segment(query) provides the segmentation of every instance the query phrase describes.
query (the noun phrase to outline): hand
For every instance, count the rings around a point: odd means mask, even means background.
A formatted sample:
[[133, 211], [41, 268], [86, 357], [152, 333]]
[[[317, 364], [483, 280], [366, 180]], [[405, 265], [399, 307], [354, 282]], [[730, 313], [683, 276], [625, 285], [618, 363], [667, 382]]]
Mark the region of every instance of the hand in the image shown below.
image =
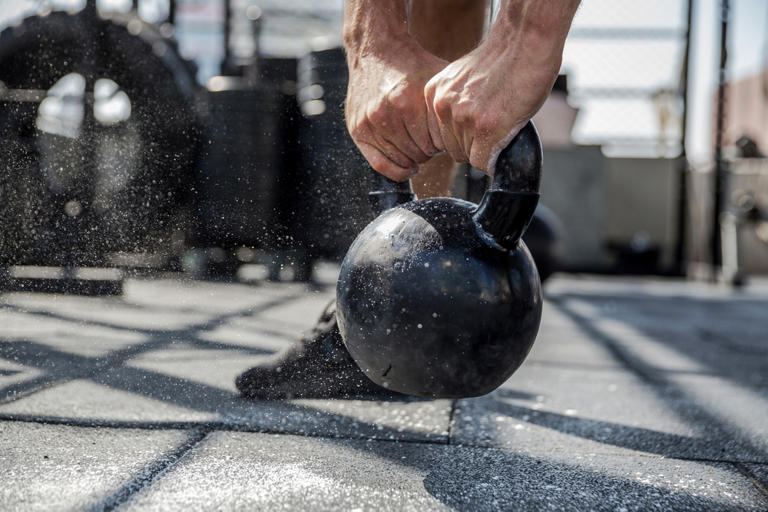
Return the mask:
[[428, 111], [428, 125], [432, 140], [443, 142], [437, 149], [444, 149], [458, 162], [470, 162], [474, 167], [491, 175], [499, 154], [540, 107], [548, 96], [560, 67], [564, 38], [538, 37], [522, 30], [516, 34], [507, 30], [497, 30], [477, 49], [450, 64], [432, 78], [425, 87], [425, 95]]
[[353, 140], [374, 169], [393, 180], [400, 181], [407, 179], [418, 171], [419, 165], [434, 156], [443, 145], [441, 140], [434, 141], [428, 128], [427, 107], [424, 101], [424, 87], [428, 80], [445, 67], [447, 63], [426, 51], [408, 36], [375, 52], [368, 52], [362, 55], [348, 54], [348, 60], [350, 77], [345, 105], [346, 124]]

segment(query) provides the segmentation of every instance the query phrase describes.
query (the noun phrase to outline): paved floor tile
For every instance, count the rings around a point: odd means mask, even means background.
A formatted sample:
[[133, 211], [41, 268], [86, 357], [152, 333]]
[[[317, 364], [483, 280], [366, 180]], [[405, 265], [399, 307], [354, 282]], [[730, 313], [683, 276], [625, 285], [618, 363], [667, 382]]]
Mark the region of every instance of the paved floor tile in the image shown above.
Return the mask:
[[500, 446], [531, 453], [556, 452], [614, 454], [638, 452], [657, 455], [719, 458], [723, 445], [708, 440], [705, 427], [697, 428], [687, 423], [663, 400], [656, 396], [637, 379], [623, 372], [575, 370], [530, 364], [523, 367], [503, 387], [484, 397], [460, 400], [456, 410], [452, 442], [477, 446]]
[[[38, 417], [64, 421], [105, 423], [216, 424], [224, 428], [297, 433], [316, 435], [435, 441], [447, 439], [451, 408], [451, 401], [409, 401], [399, 402], [312, 400], [277, 402], [253, 402], [240, 398], [234, 386], [235, 376], [289, 345], [314, 324], [333, 291], [330, 287], [320, 294], [298, 284], [253, 286], [165, 281], [130, 281], [124, 299], [38, 296], [11, 293], [6, 300], [30, 311], [45, 312], [80, 329], [84, 333], [111, 325], [119, 331], [142, 334], [145, 340], [119, 351], [105, 345], [98, 353], [72, 354], [64, 343], [54, 343], [52, 348], [38, 340], [26, 343], [0, 340], [0, 349], [15, 359], [21, 354], [52, 380], [50, 387], [0, 407], [0, 416], [28, 418]], [[151, 310], [146, 327], [130, 327], [133, 316]], [[166, 329], [152, 323], [158, 315], [168, 315]], [[98, 333], [82, 342], [84, 346], [99, 346]]]
[[[686, 422], [706, 431], [706, 438], [723, 451], [723, 458], [768, 461], [768, 357], [768, 337], [756, 333], [755, 328], [768, 332], [768, 316], [764, 312], [768, 299], [722, 296], [715, 290], [698, 297], [687, 297], [681, 293], [687, 289], [673, 284], [666, 287], [656, 286], [656, 291], [643, 293], [628, 290], [608, 296], [591, 293], [564, 292], [557, 304], [593, 342], [608, 348], [625, 364], [627, 373], [635, 375], [666, 402], [667, 407], [680, 415]], [[731, 338], [718, 337], [714, 333], [719, 327], [720, 318], [741, 318], [742, 327], [730, 326]], [[680, 295], [668, 297], [657, 290], [679, 290]]]
[[176, 431], [150, 431], [80, 428], [24, 423], [0, 422], [0, 509], [7, 511], [60, 511], [99, 508], [120, 488], [141, 477], [145, 471], [186, 441], [187, 433]]
[[768, 510], [768, 384], [766, 286], [731, 295], [721, 288], [668, 280], [556, 277], [548, 285], [541, 335], [524, 365], [502, 388], [482, 398], [453, 401], [294, 400], [278, 402], [253, 402], [240, 398], [233, 384], [236, 375], [287, 346], [312, 325], [333, 292], [331, 267], [325, 287], [310, 288], [294, 283], [248, 285], [170, 280], [128, 280], [124, 297], [75, 297], [13, 293], [0, 296], [0, 463], [0, 503], [11, 509], [96, 507], [130, 498], [129, 509], [373, 509], [740, 510]]
[[598, 371], [609, 369], [617, 370], [622, 368], [621, 363], [614, 358], [605, 348], [593, 342], [575, 325], [571, 319], [550, 303], [545, 300], [542, 317], [542, 321], [537, 339], [524, 364], [534, 363], [555, 368], [563, 368], [593, 370]]
[[763, 510], [768, 502], [740, 472], [728, 464], [684, 461], [653, 457], [587, 456], [556, 454], [535, 457], [503, 450], [405, 443], [318, 439], [298, 437], [232, 433], [214, 433], [193, 448], [179, 464], [127, 503], [128, 510], [163, 510], [167, 509], [202, 510], [214, 508], [229, 510], [451, 510]]

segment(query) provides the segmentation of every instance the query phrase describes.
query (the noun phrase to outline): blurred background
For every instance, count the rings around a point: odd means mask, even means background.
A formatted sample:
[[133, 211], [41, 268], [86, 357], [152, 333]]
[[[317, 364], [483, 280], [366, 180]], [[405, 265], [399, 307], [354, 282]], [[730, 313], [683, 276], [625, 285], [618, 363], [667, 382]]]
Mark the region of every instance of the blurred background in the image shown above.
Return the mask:
[[[99, 0], [4, 0], [0, 23], [0, 205], [0, 280], [6, 288], [48, 287], [64, 282], [75, 289], [110, 292], [115, 269], [125, 272], [183, 271], [197, 278], [311, 281], [318, 262], [340, 260], [354, 236], [373, 216], [366, 199], [368, 172], [344, 128], [342, 107], [346, 84], [346, 67], [340, 45], [342, 0]], [[682, 276], [743, 285], [749, 276], [768, 273], [768, 35], [768, 3], [758, 0], [586, 0], [577, 14], [566, 45], [561, 73], [550, 97], [535, 119], [546, 150], [542, 205], [526, 237], [544, 278], [555, 271]], [[466, 167], [456, 179], [454, 194], [477, 202], [486, 186], [485, 175]]]

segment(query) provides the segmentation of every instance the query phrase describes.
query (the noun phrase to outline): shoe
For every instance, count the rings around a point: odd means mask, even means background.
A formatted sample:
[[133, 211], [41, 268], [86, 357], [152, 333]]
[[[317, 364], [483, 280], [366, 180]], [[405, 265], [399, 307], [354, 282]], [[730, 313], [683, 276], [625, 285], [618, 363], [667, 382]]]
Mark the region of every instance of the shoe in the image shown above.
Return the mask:
[[296, 398], [351, 398], [362, 397], [388, 399], [406, 396], [381, 387], [369, 380], [356, 364], [344, 345], [337, 325], [334, 300], [327, 306], [318, 322], [309, 335], [302, 338], [293, 346], [274, 356], [270, 360], [243, 373], [236, 380], [236, 387], [245, 398], [255, 399], [277, 400]]

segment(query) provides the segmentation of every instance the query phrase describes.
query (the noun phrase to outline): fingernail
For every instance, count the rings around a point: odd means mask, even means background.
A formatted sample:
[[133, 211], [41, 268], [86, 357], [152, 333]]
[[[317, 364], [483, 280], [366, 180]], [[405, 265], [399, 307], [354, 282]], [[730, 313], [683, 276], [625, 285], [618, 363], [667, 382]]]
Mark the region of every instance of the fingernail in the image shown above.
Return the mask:
[[419, 165], [417, 164], [415, 164], [410, 167], [410, 176], [413, 176], [418, 173], [419, 169]]

